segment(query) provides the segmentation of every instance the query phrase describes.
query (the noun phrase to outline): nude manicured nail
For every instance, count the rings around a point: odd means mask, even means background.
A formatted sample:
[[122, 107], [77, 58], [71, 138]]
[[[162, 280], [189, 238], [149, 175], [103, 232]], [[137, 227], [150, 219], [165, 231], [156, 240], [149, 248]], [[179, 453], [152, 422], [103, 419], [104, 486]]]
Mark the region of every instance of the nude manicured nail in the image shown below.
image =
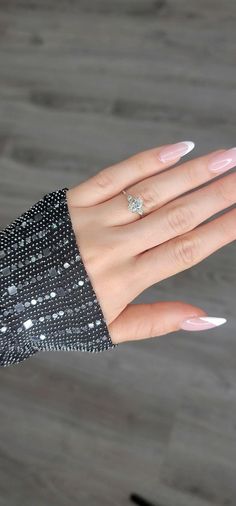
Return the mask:
[[205, 316], [207, 317], [202, 317], [190, 318], [183, 321], [180, 328], [185, 330], [192, 331], [199, 331], [212, 328], [219, 326], [223, 324], [227, 321], [225, 318], [221, 318], [213, 317]]
[[195, 146], [194, 142], [190, 141], [183, 141], [185, 142], [181, 142], [174, 144], [170, 145], [167, 147], [160, 151], [159, 156], [160, 161], [165, 162], [173, 161], [177, 159], [178, 158], [180, 158], [190, 152]]
[[226, 171], [236, 166], [236, 147], [235, 147], [213, 157], [209, 163], [208, 167], [210, 171], [217, 173], [221, 173]]

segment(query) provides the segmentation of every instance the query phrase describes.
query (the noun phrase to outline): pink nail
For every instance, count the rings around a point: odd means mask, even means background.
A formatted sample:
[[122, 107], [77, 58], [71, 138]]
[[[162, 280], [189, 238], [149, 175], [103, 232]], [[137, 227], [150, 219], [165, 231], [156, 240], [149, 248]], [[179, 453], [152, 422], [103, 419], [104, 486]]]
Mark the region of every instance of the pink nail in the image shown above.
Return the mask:
[[205, 316], [207, 317], [199, 317], [187, 319], [183, 321], [180, 328], [191, 331], [200, 331], [205, 329], [209, 329], [223, 324], [227, 321], [225, 318], [221, 318], [211, 317]]
[[183, 141], [185, 142], [181, 142], [174, 144], [170, 145], [167, 147], [160, 151], [159, 156], [160, 161], [164, 162], [168, 162], [180, 158], [190, 152], [195, 146], [194, 142], [190, 141]]
[[220, 154], [213, 157], [210, 162], [208, 166], [209, 170], [213, 172], [220, 173], [224, 172], [236, 166], [236, 148], [232, 148]]

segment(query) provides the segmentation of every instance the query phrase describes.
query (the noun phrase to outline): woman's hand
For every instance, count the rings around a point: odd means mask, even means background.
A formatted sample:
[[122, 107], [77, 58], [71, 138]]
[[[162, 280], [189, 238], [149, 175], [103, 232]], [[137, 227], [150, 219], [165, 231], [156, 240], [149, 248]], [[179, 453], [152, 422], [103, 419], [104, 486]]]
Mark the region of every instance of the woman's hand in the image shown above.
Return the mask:
[[[226, 150], [222, 149], [184, 163], [174, 168], [169, 168], [194, 147], [193, 142], [182, 142], [176, 144], [163, 146], [139, 153], [113, 166], [104, 169], [79, 185], [67, 191], [67, 201], [73, 227], [80, 252], [107, 323], [112, 341], [117, 343], [162, 335], [183, 328], [187, 330], [201, 330], [226, 322], [224, 318], [206, 318], [206, 313], [201, 309], [184, 302], [159, 302], [147, 304], [131, 304], [132, 300], [150, 286], [173, 275], [193, 266], [236, 238], [236, 209], [229, 210], [222, 215], [205, 224], [201, 222], [236, 203], [236, 173], [231, 173], [213, 181], [217, 176], [236, 165], [236, 148]], [[142, 217], [128, 209], [128, 203], [122, 189], [134, 196], [142, 196], [144, 203], [144, 213]], [[207, 186], [197, 188], [207, 182]]]

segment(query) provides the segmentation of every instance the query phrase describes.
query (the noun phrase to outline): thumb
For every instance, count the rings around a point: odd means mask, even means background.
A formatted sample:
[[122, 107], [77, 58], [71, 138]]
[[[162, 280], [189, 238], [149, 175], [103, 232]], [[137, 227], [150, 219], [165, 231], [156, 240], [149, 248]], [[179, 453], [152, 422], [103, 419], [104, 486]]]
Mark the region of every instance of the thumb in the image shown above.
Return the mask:
[[[145, 339], [170, 333], [179, 330], [183, 324], [184, 320], [205, 316], [208, 316], [203, 310], [195, 306], [179, 301], [172, 301], [170, 302], [159, 302], [144, 304], [129, 304], [117, 318], [108, 326], [113, 343], [116, 344], [127, 341]], [[182, 326], [187, 330], [201, 330], [214, 327], [226, 321], [222, 318], [212, 318], [208, 321], [200, 320], [192, 325]]]

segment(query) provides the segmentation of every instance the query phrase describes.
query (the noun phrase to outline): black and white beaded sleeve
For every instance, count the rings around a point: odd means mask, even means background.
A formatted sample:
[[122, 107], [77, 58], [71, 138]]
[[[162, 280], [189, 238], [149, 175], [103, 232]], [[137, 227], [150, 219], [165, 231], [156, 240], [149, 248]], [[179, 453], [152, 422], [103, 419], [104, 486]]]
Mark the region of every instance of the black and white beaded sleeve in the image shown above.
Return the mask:
[[69, 214], [66, 197], [67, 187], [47, 194], [0, 233], [0, 282], [1, 286], [0, 301], [0, 367], [20, 362], [40, 351], [53, 350], [73, 350], [93, 352], [99, 352], [117, 347], [117, 345], [112, 343], [107, 324], [79, 251]]

